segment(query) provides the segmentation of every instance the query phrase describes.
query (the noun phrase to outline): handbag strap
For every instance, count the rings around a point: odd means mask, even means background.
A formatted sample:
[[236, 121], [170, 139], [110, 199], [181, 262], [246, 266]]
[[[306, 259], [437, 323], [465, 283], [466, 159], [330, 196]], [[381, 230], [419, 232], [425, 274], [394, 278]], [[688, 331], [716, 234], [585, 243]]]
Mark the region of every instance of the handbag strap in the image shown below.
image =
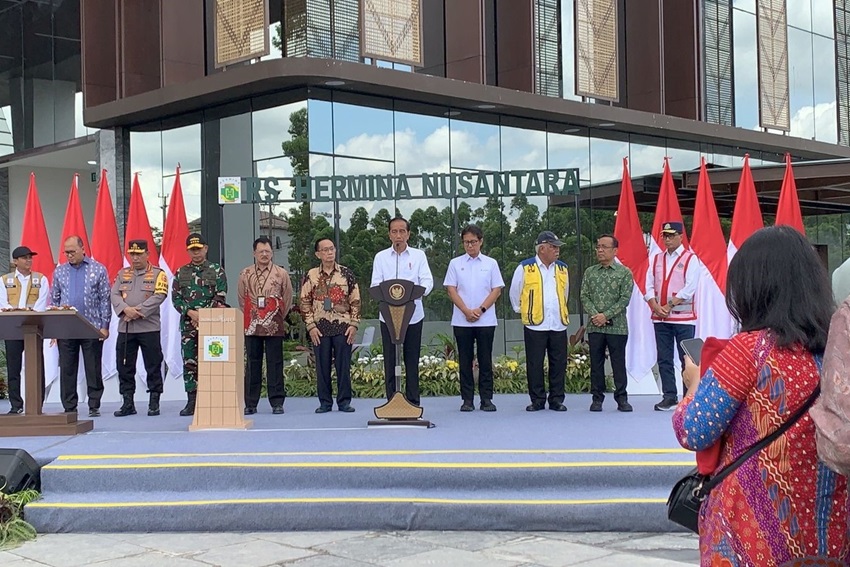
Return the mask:
[[[770, 444], [789, 429], [793, 425], [809, 410], [820, 394], [820, 384], [818, 383], [808, 398], [802, 405], [789, 419], [773, 432], [763, 438], [752, 446], [744, 453], [701, 486], [699, 496], [705, 497], [713, 488], [719, 484], [735, 470], [753, 455]], [[822, 367], [822, 357], [818, 354], [815, 358], [819, 373], [819, 375]]]

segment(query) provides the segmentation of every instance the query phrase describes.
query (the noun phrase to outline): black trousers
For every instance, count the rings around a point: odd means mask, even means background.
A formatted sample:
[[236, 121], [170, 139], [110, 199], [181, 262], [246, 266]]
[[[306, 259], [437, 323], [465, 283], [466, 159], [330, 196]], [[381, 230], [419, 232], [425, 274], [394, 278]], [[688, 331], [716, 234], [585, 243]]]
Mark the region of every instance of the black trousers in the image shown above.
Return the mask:
[[68, 411], [76, 411], [78, 403], [77, 384], [77, 376], [81, 349], [84, 365], [87, 385], [88, 405], [90, 409], [99, 408], [104, 388], [103, 383], [101, 366], [103, 343], [100, 339], [61, 339], [57, 341], [59, 353], [60, 375], [60, 395], [64, 409]]
[[119, 392], [123, 398], [132, 398], [135, 393], [135, 380], [137, 356], [140, 348], [143, 357], [147, 378], [147, 392], [154, 393], [163, 393], [162, 367], [163, 359], [159, 331], [141, 333], [118, 333], [116, 348], [116, 356], [119, 381]]
[[[21, 394], [21, 375], [23, 362], [24, 346], [24, 340], [5, 340], [8, 394], [12, 409], [23, 409], [23, 400]], [[37, 345], [38, 355], [42, 362], [40, 376], [39, 375], [42, 398], [44, 402], [45, 386], [45, 377], [43, 355], [43, 340], [38, 340]]]
[[627, 401], [627, 376], [625, 358], [628, 335], [619, 335], [594, 332], [587, 334], [589, 346], [591, 391], [593, 401], [603, 402], [605, 395], [605, 368], [606, 348], [610, 357], [615, 387], [614, 398], [619, 403]]
[[481, 401], [493, 399], [493, 375], [492, 352], [495, 330], [495, 326], [478, 327], [454, 326], [453, 330], [457, 342], [461, 396], [464, 401], [472, 403], [474, 396], [474, 385], [473, 360], [477, 342], [477, 358], [479, 370], [478, 387]]
[[318, 396], [321, 407], [331, 408], [333, 404], [331, 367], [334, 366], [336, 372], [338, 389], [337, 396], [337, 407], [343, 407], [350, 404], [352, 395], [351, 384], [351, 367], [352, 345], [348, 344], [345, 333], [333, 336], [322, 336], [319, 345], [314, 347], [316, 361]]
[[[420, 405], [419, 376], [419, 359], [421, 344], [423, 321], [409, 325], [402, 348], [402, 352], [405, 368], [405, 395], [408, 401], [416, 405]], [[382, 345], [383, 349], [386, 392], [388, 400], [396, 391], [395, 375], [396, 357], [396, 346], [392, 342], [390, 331], [385, 323], [381, 322]]]
[[265, 353], [268, 400], [272, 407], [283, 406], [286, 396], [283, 369], [283, 336], [245, 336], [245, 342], [248, 360], [248, 375], [245, 386], [245, 407], [256, 408], [260, 400], [263, 377], [262, 370], [263, 357]]
[[567, 331], [533, 331], [524, 326], [524, 338], [526, 350], [526, 361], [528, 388], [529, 395], [532, 403], [541, 406], [545, 404], [547, 398], [544, 377], [544, 357], [548, 356], [549, 367], [548, 371], [549, 387], [548, 399], [549, 403], [563, 403], [565, 396], [565, 384], [566, 368], [568, 360], [567, 347]]

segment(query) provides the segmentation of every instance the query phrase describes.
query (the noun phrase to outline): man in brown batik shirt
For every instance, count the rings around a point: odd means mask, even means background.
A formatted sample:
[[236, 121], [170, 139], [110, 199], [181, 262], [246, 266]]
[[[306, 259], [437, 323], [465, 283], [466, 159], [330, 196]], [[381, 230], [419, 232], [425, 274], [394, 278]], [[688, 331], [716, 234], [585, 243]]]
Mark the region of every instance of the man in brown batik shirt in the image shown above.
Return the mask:
[[270, 239], [262, 235], [253, 242], [254, 264], [243, 269], [238, 279], [238, 301], [244, 315], [245, 340], [248, 362], [248, 378], [245, 384], [245, 415], [256, 414], [262, 386], [262, 361], [265, 352], [268, 398], [274, 414], [284, 414], [283, 405], [286, 397], [283, 370], [283, 337], [285, 333], [284, 321], [293, 302], [293, 291], [288, 271], [273, 263], [273, 252]]
[[325, 238], [316, 241], [314, 248], [321, 265], [310, 270], [305, 277], [301, 288], [300, 299], [301, 311], [315, 351], [319, 405], [315, 413], [327, 413], [333, 407], [331, 373], [331, 363], [333, 359], [337, 377], [337, 406], [339, 411], [348, 412], [356, 411], [350, 404], [352, 396], [350, 374], [352, 347], [360, 320], [360, 293], [354, 274], [350, 269], [336, 263], [336, 249], [332, 240]]

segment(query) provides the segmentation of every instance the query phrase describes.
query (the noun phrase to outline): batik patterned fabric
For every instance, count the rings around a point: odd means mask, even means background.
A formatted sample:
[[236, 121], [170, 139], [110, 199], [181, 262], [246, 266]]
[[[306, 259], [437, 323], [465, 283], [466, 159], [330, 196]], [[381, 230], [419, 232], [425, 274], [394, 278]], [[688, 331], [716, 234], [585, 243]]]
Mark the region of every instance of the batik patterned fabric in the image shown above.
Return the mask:
[[[796, 558], [816, 556], [838, 558], [844, 566], [850, 563], [848, 548], [848, 499], [846, 479], [830, 470], [817, 459], [814, 424], [807, 413], [782, 436], [747, 460], [711, 492], [701, 508], [699, 523], [701, 566], [764, 567], [781, 565]], [[734, 337], [706, 371], [697, 390], [680, 404], [673, 416], [674, 429], [681, 446], [691, 450], [704, 450], [721, 439], [722, 449], [718, 471], [732, 462], [754, 444], [777, 429], [806, 401], [819, 381], [817, 361], [804, 348], [776, 348], [768, 331], [740, 333]]]
[[304, 279], [300, 294], [300, 302], [301, 310], [307, 330], [317, 327], [323, 336], [335, 336], [345, 333], [349, 326], [359, 327], [361, 300], [355, 275], [349, 268], [336, 264], [331, 272], [324, 271], [321, 266], [309, 270]]

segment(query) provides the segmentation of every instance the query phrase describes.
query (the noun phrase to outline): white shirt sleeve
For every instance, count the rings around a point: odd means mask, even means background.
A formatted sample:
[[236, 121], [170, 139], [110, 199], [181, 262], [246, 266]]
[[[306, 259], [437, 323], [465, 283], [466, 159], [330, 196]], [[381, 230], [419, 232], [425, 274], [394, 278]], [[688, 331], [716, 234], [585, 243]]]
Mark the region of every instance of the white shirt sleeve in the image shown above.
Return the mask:
[[381, 256], [383, 253], [383, 251], [376, 254], [373, 260], [373, 267], [371, 279], [370, 288], [378, 285], [384, 280], [381, 268]]
[[490, 286], [491, 290], [497, 288], [504, 288], [505, 284], [499, 268], [498, 263], [494, 258], [492, 261], [492, 265], [490, 281]]
[[646, 273], [645, 284], [645, 288], [646, 290], [644, 298], [647, 302], [655, 297], [654, 278], [654, 264], [657, 254], [650, 256], [648, 268]]
[[5, 285], [6, 285], [5, 278], [2, 282], [2, 285], [0, 285], [0, 309], [9, 309], [12, 307], [8, 301], [8, 294]]
[[456, 262], [457, 258], [450, 260], [447, 270], [446, 275], [444, 279], [443, 286], [446, 287], [452, 286], [457, 287]]
[[39, 295], [34, 305], [34, 311], [42, 312], [46, 310], [47, 305], [49, 298], [49, 284], [46, 277], [42, 274], [41, 278], [39, 291]]
[[677, 294], [678, 298], [684, 301], [688, 301], [692, 300], [697, 290], [701, 265], [697, 257], [695, 255], [690, 258], [685, 274], [685, 285]]
[[512, 278], [509, 296], [512, 307], [516, 313], [520, 313], [520, 294], [522, 289], [524, 274], [522, 266], [521, 264], [517, 266]]
[[434, 284], [434, 279], [427, 260], [427, 257], [424, 252], [420, 250], [421, 258], [418, 273], [419, 285], [425, 287], [425, 296], [429, 295], [433, 288]]

